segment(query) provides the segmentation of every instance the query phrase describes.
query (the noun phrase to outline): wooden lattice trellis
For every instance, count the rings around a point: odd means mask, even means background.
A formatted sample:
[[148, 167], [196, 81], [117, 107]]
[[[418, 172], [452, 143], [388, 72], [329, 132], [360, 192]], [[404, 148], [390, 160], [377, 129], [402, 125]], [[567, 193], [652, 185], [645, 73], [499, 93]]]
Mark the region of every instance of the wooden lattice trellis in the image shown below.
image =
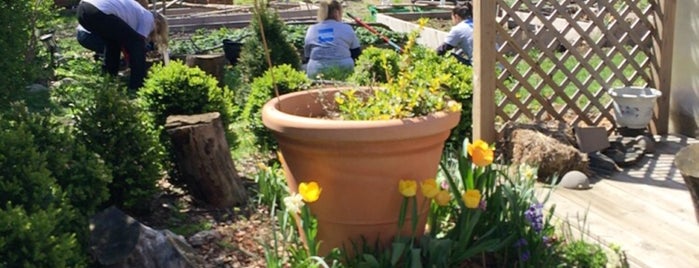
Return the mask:
[[572, 125], [595, 126], [604, 126], [610, 131], [614, 130], [612, 102], [606, 90], [614, 87], [625, 86], [655, 87], [663, 91], [664, 97], [658, 103], [653, 126], [656, 131], [665, 132], [667, 128], [667, 87], [669, 82], [672, 31], [662, 29], [672, 29], [674, 17], [674, 1], [662, 0], [551, 0], [547, 1], [525, 0], [475, 0], [474, 5], [475, 26], [474, 133], [476, 137], [492, 141], [506, 121], [532, 121], [550, 119], [564, 120]]

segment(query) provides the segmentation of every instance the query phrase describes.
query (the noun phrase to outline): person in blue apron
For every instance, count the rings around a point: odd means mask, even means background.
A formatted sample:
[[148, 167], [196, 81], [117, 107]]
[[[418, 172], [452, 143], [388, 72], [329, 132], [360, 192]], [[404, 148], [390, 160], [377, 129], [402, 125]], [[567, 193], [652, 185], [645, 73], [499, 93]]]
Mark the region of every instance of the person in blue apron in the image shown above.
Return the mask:
[[464, 4], [453, 8], [451, 16], [454, 25], [448, 34], [443, 44], [436, 49], [438, 55], [444, 55], [451, 50], [453, 55], [463, 63], [471, 66], [471, 62], [473, 54], [473, 25], [472, 6], [469, 1]]
[[314, 78], [324, 70], [331, 68], [336, 68], [345, 69], [349, 72], [353, 71], [355, 61], [361, 53], [361, 49], [359, 41], [352, 27], [342, 22], [342, 14], [343, 10], [339, 1], [335, 0], [325, 0], [320, 3], [318, 11], [318, 20], [319, 22], [309, 27], [305, 37], [304, 52], [304, 62], [306, 65], [307, 77]]

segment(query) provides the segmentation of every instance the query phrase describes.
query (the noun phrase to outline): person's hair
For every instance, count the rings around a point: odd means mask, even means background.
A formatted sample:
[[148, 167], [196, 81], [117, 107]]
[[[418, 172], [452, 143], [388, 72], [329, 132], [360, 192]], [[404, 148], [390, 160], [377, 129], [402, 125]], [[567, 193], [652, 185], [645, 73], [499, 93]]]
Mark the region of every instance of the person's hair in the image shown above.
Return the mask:
[[154, 20], [154, 27], [149, 36], [150, 39], [155, 45], [161, 53], [167, 53], [169, 29], [167, 20], [162, 14], [157, 12], [153, 12]]
[[473, 10], [472, 5], [470, 1], [468, 1], [463, 4], [456, 6], [452, 9], [452, 14], [455, 15], [459, 16], [461, 19], [465, 19], [470, 18], [473, 16]]
[[141, 6], [147, 9], [149, 8], [149, 5], [148, 0], [136, 0]]
[[337, 0], [322, 0], [318, 9], [318, 14], [317, 18], [319, 22], [326, 21], [324, 20], [331, 19], [340, 19], [335, 17], [336, 11], [340, 10], [341, 12], [342, 8], [341, 3]]

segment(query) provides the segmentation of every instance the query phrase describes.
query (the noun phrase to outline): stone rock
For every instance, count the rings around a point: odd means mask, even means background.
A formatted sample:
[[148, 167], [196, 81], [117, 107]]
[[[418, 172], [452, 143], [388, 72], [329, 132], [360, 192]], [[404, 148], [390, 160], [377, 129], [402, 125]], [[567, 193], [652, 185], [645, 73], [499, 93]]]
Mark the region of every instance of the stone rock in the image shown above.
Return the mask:
[[574, 170], [566, 173], [561, 179], [558, 185], [569, 189], [582, 190], [591, 188], [590, 185], [589, 179], [587, 175], [579, 171]]
[[655, 153], [655, 142], [653, 138], [645, 135], [640, 135], [635, 138], [636, 143], [642, 148], [645, 148], [645, 153], [651, 154]]
[[115, 268], [126, 267], [172, 267], [177, 268], [204, 267], [204, 262], [184, 239], [168, 230], [156, 230], [142, 224], [115, 207], [110, 207], [94, 216], [90, 223], [90, 237], [89, 246], [90, 252], [102, 266]]
[[32, 84], [26, 87], [27, 91], [31, 92], [32, 93], [46, 91], [50, 90], [49, 89], [49, 88], [43, 85], [39, 84]]
[[211, 241], [221, 239], [221, 234], [216, 230], [204, 230], [206, 231], [201, 231], [191, 236], [188, 240], [188, 241], [192, 246], [197, 247], [205, 244]]

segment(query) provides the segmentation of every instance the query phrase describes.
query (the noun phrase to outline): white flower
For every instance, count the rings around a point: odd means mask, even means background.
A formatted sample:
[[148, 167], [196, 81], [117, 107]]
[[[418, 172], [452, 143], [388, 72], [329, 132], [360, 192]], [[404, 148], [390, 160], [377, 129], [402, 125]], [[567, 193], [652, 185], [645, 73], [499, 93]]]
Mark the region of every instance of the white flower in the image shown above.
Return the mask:
[[521, 164], [519, 167], [519, 171], [520, 175], [524, 177], [526, 179], [531, 179], [529, 180], [535, 179], [537, 178], [538, 168], [527, 164]]
[[290, 196], [285, 197], [284, 200], [283, 200], [287, 211], [292, 213], [299, 214], [301, 209], [304, 205], [303, 199], [301, 195], [297, 193]]

